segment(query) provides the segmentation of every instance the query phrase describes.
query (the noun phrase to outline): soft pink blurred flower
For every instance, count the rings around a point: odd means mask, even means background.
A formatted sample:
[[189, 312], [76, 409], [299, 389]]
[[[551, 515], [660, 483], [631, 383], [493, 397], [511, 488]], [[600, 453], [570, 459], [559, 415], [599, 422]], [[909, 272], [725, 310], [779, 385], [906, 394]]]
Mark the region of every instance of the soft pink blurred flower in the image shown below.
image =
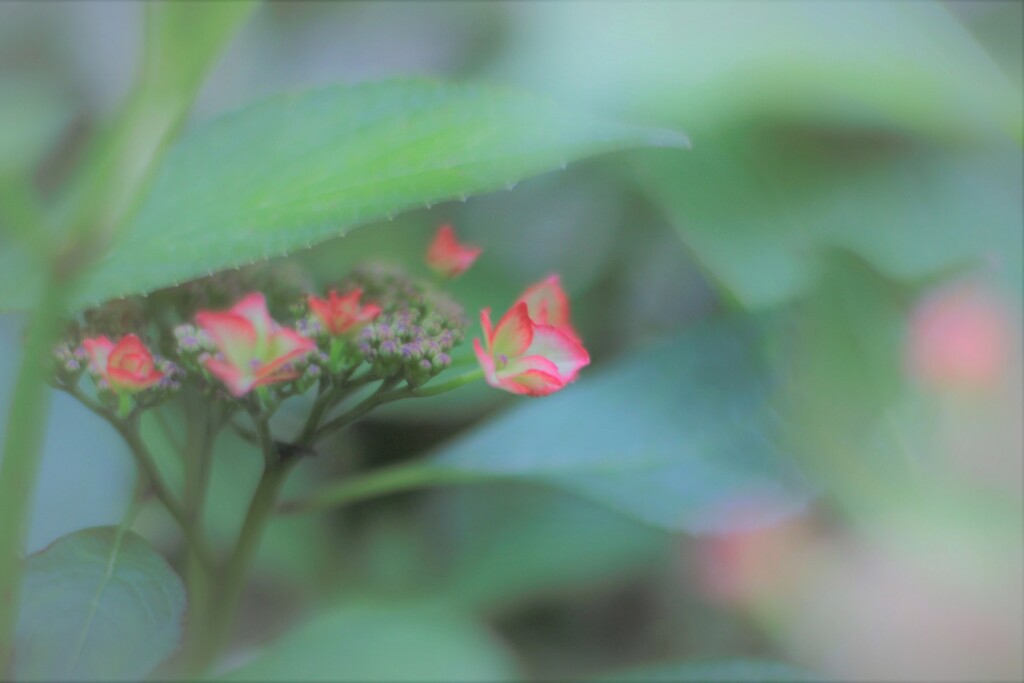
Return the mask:
[[569, 300], [560, 283], [560, 277], [552, 274], [540, 282], [528, 288], [516, 301], [527, 303], [529, 317], [537, 324], [552, 326], [563, 332], [576, 342], [580, 343], [580, 338], [571, 324]]
[[308, 306], [331, 336], [339, 336], [357, 330], [380, 315], [382, 311], [381, 307], [372, 303], [360, 305], [360, 299], [363, 293], [362, 289], [355, 289], [344, 295], [339, 295], [335, 290], [330, 292], [327, 299], [321, 299], [312, 295], [308, 295]]
[[505, 314], [496, 327], [492, 328], [489, 308], [481, 311], [481, 323], [484, 334], [484, 345], [479, 338], [474, 339], [474, 347], [488, 383], [495, 387], [517, 394], [540, 396], [555, 392], [574, 380], [579, 370], [590, 362], [589, 355], [582, 345], [563, 331], [551, 326], [536, 323], [529, 317], [527, 303], [519, 301]]
[[196, 316], [196, 323], [213, 341], [220, 353], [205, 360], [205, 367], [225, 384], [233, 396], [241, 397], [254, 387], [291, 380], [298, 376], [297, 372], [287, 365], [316, 349], [315, 343], [290, 329], [281, 327], [269, 316], [264, 296], [260, 293], [251, 293], [225, 312], [200, 311]]
[[130, 334], [122, 338], [115, 344], [106, 336], [102, 336], [83, 340], [82, 345], [88, 355], [90, 372], [98, 377], [106, 380], [113, 391], [120, 394], [129, 394], [139, 392], [156, 384], [164, 377], [164, 373], [156, 369], [152, 354], [136, 335]]
[[1007, 370], [1012, 334], [1008, 311], [994, 293], [977, 284], [958, 284], [933, 291], [920, 302], [911, 316], [906, 354], [907, 369], [915, 379], [932, 388], [951, 389], [983, 389], [993, 386]]
[[428, 249], [426, 256], [427, 265], [435, 272], [442, 277], [453, 278], [459, 276], [471, 266], [482, 252], [482, 248], [458, 242], [453, 229], [450, 225], [445, 224], [439, 227], [434, 239]]

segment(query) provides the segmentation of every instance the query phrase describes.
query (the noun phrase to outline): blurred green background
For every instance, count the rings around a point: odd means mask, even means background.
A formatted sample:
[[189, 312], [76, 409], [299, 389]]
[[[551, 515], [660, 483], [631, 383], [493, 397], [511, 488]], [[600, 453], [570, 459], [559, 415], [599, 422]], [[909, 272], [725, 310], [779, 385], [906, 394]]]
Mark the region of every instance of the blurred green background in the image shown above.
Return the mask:
[[[552, 460], [552, 472], [520, 481], [415, 492], [360, 503], [328, 515], [278, 519], [264, 544], [234, 657], [248, 679], [335, 670], [315, 653], [338, 648], [354, 679], [414, 675], [426, 678], [586, 678], [662, 663], [721, 658], [772, 659], [843, 679], [1008, 679], [1022, 676], [1022, 559], [1021, 310], [1024, 203], [1022, 84], [1024, 5], [1018, 2], [503, 2], [267, 3], [259, 6], [206, 81], [191, 117], [197, 122], [276, 92], [407, 75], [508, 84], [599, 114], [686, 131], [694, 149], [622, 152], [522, 182], [512, 190], [413, 212], [289, 258], [323, 282], [368, 259], [399, 262], [415, 271], [435, 226], [446, 221], [486, 252], [454, 289], [472, 319], [483, 305], [503, 310], [526, 284], [557, 271], [573, 297], [575, 319], [594, 361], [575, 386], [544, 403], [516, 401], [483, 385], [378, 412], [331, 446], [339, 455], [307, 463], [292, 481], [295, 495], [325, 479], [427, 455], [482, 467]], [[11, 165], [40, 157], [33, 180], [44, 198], [67, 175], [85, 140], [128, 90], [140, 52], [141, 4], [116, 2], [0, 3], [0, 158]], [[30, 551], [80, 527], [117, 523], [130, 495], [132, 464], [114, 433], [66, 397], [56, 395], [32, 520]], [[252, 452], [224, 436], [215, 465], [210, 533], [227, 543], [258, 474]], [[24, 317], [0, 315], [0, 406], [6, 414]], [[599, 469], [652, 453], [671, 455], [672, 466], [624, 473]], [[169, 521], [150, 513], [137, 526], [175, 558]], [[573, 472], [576, 459], [600, 468]]]

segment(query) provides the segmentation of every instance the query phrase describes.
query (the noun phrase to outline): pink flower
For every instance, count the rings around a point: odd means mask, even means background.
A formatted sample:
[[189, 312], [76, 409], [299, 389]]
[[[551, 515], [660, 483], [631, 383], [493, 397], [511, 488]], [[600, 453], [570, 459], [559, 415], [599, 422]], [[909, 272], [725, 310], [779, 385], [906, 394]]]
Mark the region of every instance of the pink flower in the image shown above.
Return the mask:
[[541, 396], [555, 392], [574, 380], [579, 370], [590, 363], [589, 355], [582, 345], [563, 331], [549, 325], [538, 324], [529, 317], [527, 303], [519, 301], [500, 320], [496, 328], [492, 328], [489, 308], [481, 311], [481, 324], [484, 332], [486, 351], [479, 338], [474, 339], [474, 347], [487, 382], [494, 387], [518, 394]]
[[442, 277], [453, 278], [459, 276], [468, 269], [482, 252], [482, 248], [459, 243], [451, 226], [446, 224], [439, 227], [435, 237], [428, 249], [426, 256], [427, 265], [436, 273]]
[[382, 311], [381, 307], [375, 304], [360, 305], [359, 301], [362, 295], [362, 289], [356, 289], [342, 296], [332, 289], [327, 299], [321, 299], [312, 295], [308, 295], [308, 304], [310, 309], [319, 320], [331, 336], [339, 336], [355, 330], [378, 317]]
[[542, 281], [528, 288], [519, 298], [516, 302], [526, 302], [529, 316], [535, 323], [555, 327], [579, 344], [580, 338], [570, 322], [570, 311], [568, 297], [561, 286], [559, 275], [551, 275]]
[[83, 340], [82, 344], [89, 358], [89, 369], [92, 374], [107, 381], [111, 389], [118, 394], [129, 394], [139, 392], [152, 386], [164, 378], [164, 373], [155, 368], [153, 356], [137, 336], [132, 333], [120, 339], [116, 345], [107, 336], [102, 336]]
[[204, 363], [207, 370], [224, 382], [232, 395], [241, 397], [255, 387], [295, 379], [299, 374], [287, 364], [301, 358], [316, 348], [315, 343], [290, 329], [281, 327], [269, 316], [264, 296], [260, 293], [251, 293], [225, 312], [200, 311], [196, 316], [196, 323], [213, 341], [219, 352], [216, 356], [207, 358]]
[[1006, 306], [995, 294], [979, 283], [964, 282], [945, 286], [930, 292], [916, 307], [911, 317], [906, 352], [906, 366], [915, 378], [931, 388], [968, 390], [992, 387], [1008, 372], [1013, 338], [1011, 319]]

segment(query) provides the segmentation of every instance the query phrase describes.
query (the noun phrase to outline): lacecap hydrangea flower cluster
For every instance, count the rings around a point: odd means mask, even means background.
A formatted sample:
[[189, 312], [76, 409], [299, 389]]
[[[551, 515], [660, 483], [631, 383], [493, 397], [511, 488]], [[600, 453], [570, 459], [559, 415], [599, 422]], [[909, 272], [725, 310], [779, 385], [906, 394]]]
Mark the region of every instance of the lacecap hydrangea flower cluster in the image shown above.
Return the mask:
[[[66, 340], [55, 348], [55, 384], [82, 396], [83, 378], [88, 377], [88, 390], [111, 413], [123, 419], [159, 403], [184, 386], [192, 386], [213, 400], [244, 405], [252, 412], [271, 410], [286, 398], [316, 389], [318, 396], [344, 392], [346, 386], [380, 381], [384, 387], [421, 388], [452, 365], [453, 352], [466, 338], [468, 323], [461, 307], [433, 282], [414, 279], [396, 268], [364, 267], [314, 293], [302, 275], [276, 265], [223, 273], [141, 297], [115, 301], [86, 312], [81, 321], [71, 324]], [[495, 325], [487, 308], [480, 313], [482, 335], [472, 341], [480, 373], [491, 386], [517, 394], [539, 396], [558, 391], [574, 380], [590, 359], [570, 321], [568, 299], [556, 275], [529, 287]], [[424, 261], [440, 280], [458, 277], [480, 256], [481, 248], [460, 243], [450, 225], [439, 228]]]

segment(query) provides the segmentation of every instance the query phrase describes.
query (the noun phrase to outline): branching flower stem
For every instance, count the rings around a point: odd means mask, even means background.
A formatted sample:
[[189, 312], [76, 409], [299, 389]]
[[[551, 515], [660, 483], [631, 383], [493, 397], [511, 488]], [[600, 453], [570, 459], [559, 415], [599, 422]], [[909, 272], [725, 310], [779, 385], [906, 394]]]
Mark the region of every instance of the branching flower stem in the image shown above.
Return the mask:
[[482, 378], [483, 372], [478, 369], [459, 376], [443, 383], [414, 388], [410, 387], [394, 390], [390, 390], [395, 385], [386, 383], [376, 392], [348, 411], [328, 422], [314, 431], [312, 439], [314, 443], [318, 442], [350, 424], [380, 405], [405, 398], [424, 397], [432, 396], [447, 392], [478, 380]]
[[[223, 590], [220, 601], [212, 612], [211, 630], [204, 649], [193, 664], [198, 672], [204, 670], [228, 644], [243, 591], [247, 571], [257, 551], [267, 524], [277, 508], [279, 494], [289, 473], [300, 458], [293, 454], [285, 454], [271, 434], [268, 418], [253, 412], [253, 418], [256, 436], [264, 457], [264, 470], [253, 496], [235, 547], [221, 575]], [[483, 374], [479, 371], [474, 371], [444, 383], [430, 387], [393, 389], [399, 380], [385, 380], [374, 393], [342, 414], [320, 427], [319, 423], [325, 414], [358, 387], [374, 381], [366, 375], [334, 388], [322, 391], [315, 402], [309, 418], [295, 443], [290, 445], [298, 452], [310, 448], [321, 439], [349, 425], [381, 404], [407, 397], [430, 396], [454, 389], [479, 379]]]
[[161, 474], [149, 449], [142, 438], [139, 429], [139, 420], [137, 414], [126, 420], [120, 420], [107, 409], [75, 388], [62, 386], [60, 389], [70, 394], [80, 401], [84, 406], [111, 424], [128, 446], [140, 472], [147, 480], [153, 492], [182, 530], [188, 544], [204, 567], [210, 570], [214, 565], [212, 555], [198, 528], [194, 528], [183, 506], [176, 498]]

